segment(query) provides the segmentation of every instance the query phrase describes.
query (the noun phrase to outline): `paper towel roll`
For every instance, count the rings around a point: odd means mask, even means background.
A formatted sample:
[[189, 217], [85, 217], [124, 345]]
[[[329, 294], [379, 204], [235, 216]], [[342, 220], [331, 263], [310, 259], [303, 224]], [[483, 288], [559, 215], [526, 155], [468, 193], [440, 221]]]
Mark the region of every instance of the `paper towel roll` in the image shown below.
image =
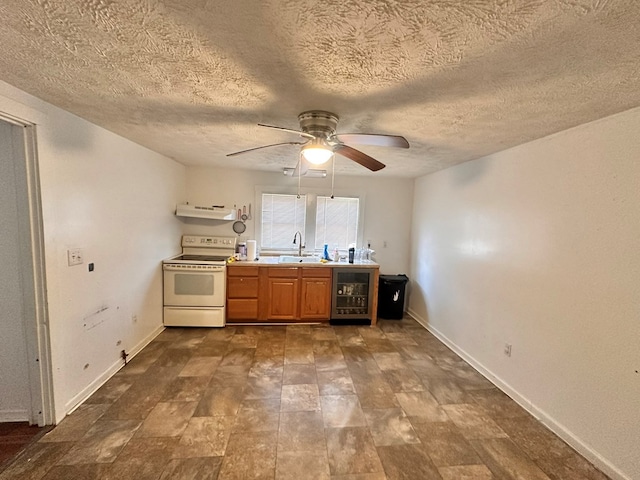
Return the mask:
[[246, 245], [247, 243], [247, 259], [248, 261], [252, 261], [256, 259], [257, 255], [257, 248], [256, 241], [254, 240], [247, 240]]

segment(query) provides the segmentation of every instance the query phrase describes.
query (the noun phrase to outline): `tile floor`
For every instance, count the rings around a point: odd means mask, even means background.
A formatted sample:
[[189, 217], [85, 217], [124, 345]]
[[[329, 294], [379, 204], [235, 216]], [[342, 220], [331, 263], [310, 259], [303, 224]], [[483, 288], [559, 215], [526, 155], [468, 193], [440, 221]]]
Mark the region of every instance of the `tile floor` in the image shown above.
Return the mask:
[[296, 479], [372, 480], [391, 479], [485, 480], [494, 479], [559, 480], [603, 480], [608, 478], [573, 451], [413, 320], [382, 321], [375, 327], [314, 325], [278, 326], [230, 326], [223, 329], [167, 329], [71, 415], [31, 446], [0, 475], [0, 480], [173, 479]]

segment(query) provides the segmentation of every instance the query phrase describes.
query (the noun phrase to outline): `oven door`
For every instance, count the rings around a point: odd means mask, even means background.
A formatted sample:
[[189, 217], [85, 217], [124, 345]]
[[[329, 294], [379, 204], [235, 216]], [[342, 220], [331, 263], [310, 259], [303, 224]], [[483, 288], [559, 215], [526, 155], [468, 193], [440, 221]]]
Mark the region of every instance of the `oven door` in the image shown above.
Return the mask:
[[204, 307], [223, 307], [225, 303], [226, 287], [225, 266], [176, 264], [163, 264], [164, 294], [164, 306]]

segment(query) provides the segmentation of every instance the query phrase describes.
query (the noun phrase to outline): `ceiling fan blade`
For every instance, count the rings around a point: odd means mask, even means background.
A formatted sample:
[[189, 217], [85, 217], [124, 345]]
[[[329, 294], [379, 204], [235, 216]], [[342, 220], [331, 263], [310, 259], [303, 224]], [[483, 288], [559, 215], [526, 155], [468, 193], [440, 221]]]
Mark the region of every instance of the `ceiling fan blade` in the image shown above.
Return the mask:
[[375, 159], [364, 153], [358, 150], [353, 148], [346, 145], [341, 145], [334, 146], [334, 152], [346, 157], [367, 168], [372, 171], [376, 171], [380, 170], [386, 166]]
[[311, 139], [315, 138], [315, 136], [302, 131], [290, 129], [282, 127], [265, 124], [260, 124], [259, 122], [258, 126], [272, 128], [280, 130], [291, 133], [297, 134]]
[[403, 137], [394, 135], [372, 134], [366, 134], [355, 133], [351, 134], [338, 134], [333, 137], [342, 143], [353, 144], [370, 145], [377, 146], [390, 147], [409, 148], [409, 142]]
[[279, 143], [261, 146], [248, 149], [231, 153], [226, 155], [227, 156], [234, 156], [242, 154], [261, 149], [266, 148], [282, 145], [302, 145], [307, 142], [281, 142], [283, 143]]

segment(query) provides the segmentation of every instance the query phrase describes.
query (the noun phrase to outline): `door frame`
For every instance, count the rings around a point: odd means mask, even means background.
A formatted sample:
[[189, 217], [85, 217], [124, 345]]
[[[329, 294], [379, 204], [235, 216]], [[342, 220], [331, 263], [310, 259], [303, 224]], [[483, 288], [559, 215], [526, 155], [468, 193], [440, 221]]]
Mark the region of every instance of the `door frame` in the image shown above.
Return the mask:
[[19, 223], [19, 237], [28, 241], [21, 240], [20, 246], [24, 314], [23, 323], [27, 348], [30, 400], [29, 423], [41, 426], [55, 424], [55, 417], [48, 308], [47, 303], [45, 254], [43, 221], [36, 135], [36, 125], [28, 121], [0, 112], [0, 120], [19, 128], [14, 135], [14, 142], [22, 142], [23, 158], [16, 154], [13, 159], [16, 179], [17, 200]]

